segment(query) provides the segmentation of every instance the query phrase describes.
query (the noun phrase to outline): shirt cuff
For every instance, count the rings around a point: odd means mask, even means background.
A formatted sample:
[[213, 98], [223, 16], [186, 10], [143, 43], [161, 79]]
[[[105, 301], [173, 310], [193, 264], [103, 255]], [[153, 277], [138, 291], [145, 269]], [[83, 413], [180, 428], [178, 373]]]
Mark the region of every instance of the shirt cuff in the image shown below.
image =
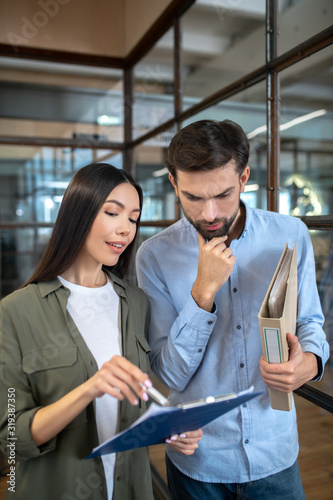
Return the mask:
[[182, 320], [190, 327], [196, 330], [200, 330], [205, 333], [210, 333], [214, 327], [217, 320], [217, 307], [215, 303], [214, 303], [212, 312], [208, 312], [200, 308], [195, 301], [191, 294], [190, 297], [186, 303], [183, 309], [182, 314]]

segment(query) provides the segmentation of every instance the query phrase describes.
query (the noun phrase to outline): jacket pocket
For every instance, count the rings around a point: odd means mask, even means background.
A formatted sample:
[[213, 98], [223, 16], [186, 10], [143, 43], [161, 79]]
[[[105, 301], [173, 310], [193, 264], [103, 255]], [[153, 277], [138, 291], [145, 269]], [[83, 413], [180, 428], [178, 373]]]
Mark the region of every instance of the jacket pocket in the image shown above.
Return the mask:
[[56, 401], [79, 385], [84, 382], [82, 368], [78, 360], [77, 346], [70, 346], [65, 349], [61, 349], [55, 346], [47, 346], [47, 347], [31, 351], [23, 356], [22, 364], [23, 370], [29, 379], [33, 394], [37, 405], [45, 405]]

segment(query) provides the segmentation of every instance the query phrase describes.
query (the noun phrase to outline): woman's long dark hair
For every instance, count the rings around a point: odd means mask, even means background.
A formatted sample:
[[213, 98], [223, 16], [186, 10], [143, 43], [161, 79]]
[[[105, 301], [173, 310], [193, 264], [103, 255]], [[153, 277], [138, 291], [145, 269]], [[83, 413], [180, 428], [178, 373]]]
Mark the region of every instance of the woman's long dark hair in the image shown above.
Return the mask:
[[[23, 286], [41, 281], [52, 279], [61, 274], [71, 266], [82, 247], [98, 213], [111, 191], [119, 185], [125, 183], [131, 184], [138, 192], [140, 203], [140, 210], [142, 210], [143, 197], [141, 188], [127, 172], [105, 163], [94, 163], [80, 169], [73, 177], [65, 192], [54, 227], [50, 240], [35, 271], [31, 277]], [[120, 277], [124, 277], [129, 265], [137, 236], [138, 230], [134, 239], [121, 256], [117, 264], [112, 267], [105, 267]], [[140, 221], [139, 216], [137, 230]]]

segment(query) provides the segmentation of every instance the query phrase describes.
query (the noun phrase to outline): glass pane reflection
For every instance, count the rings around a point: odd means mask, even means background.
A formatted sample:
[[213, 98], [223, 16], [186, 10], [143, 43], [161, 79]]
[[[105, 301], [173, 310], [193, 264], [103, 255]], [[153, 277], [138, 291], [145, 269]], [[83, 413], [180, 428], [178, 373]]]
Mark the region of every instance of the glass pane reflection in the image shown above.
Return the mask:
[[122, 89], [119, 89], [122, 77], [122, 71], [116, 69], [112, 78], [91, 79], [82, 77], [78, 81], [74, 76], [66, 77], [58, 75], [57, 79], [61, 83], [52, 85], [41, 83], [34, 73], [25, 76], [24, 72], [18, 76], [19, 81], [0, 81], [0, 134], [17, 136], [76, 138], [86, 145], [95, 144], [97, 140], [123, 141], [124, 110]]
[[332, 148], [333, 128], [333, 103], [332, 80], [328, 69], [332, 64], [333, 58], [331, 46], [321, 51], [281, 72], [281, 121], [280, 125], [281, 133], [281, 189], [280, 212], [300, 216], [316, 216], [333, 214], [332, 179], [332, 168], [333, 152]]
[[173, 57], [173, 28], [171, 28], [158, 42], [140, 62], [134, 67], [135, 89], [135, 100], [133, 108], [134, 121], [133, 134], [134, 139], [145, 134], [150, 130], [160, 125], [173, 117], [174, 111], [174, 80]]
[[[253, 71], [265, 63], [265, 1], [261, 0], [254, 2], [220, 0], [211, 2], [197, 2], [182, 16], [182, 24], [184, 33], [182, 58], [183, 58], [184, 97], [203, 99]], [[189, 101], [185, 99], [184, 108], [189, 107]]]
[[142, 218], [143, 221], [152, 221], [173, 220], [176, 216], [176, 199], [174, 191], [168, 177], [168, 171], [165, 166], [164, 161], [164, 157], [165, 151], [173, 135], [173, 131], [169, 131], [163, 138], [159, 137], [154, 138], [135, 149], [135, 159], [136, 163], [137, 179], [143, 190], [144, 198]]
[[326, 334], [328, 343], [330, 344], [331, 352], [330, 358], [327, 365], [322, 382], [314, 382], [313, 386], [333, 396], [333, 387], [332, 383], [333, 371], [333, 232], [327, 231], [317, 231], [311, 230], [310, 233], [314, 250], [316, 268], [317, 284], [323, 312], [325, 319], [324, 326], [324, 330]]
[[289, 0], [278, 2], [279, 10], [279, 29], [280, 33], [279, 40], [279, 50], [280, 54], [289, 50], [299, 44], [314, 36], [318, 33], [330, 27], [333, 22], [333, 12], [331, 0], [316, 0], [315, 2], [310, 0]]
[[41, 257], [52, 231], [52, 227], [48, 228], [28, 228], [8, 229], [0, 229], [0, 236], [1, 270], [1, 285], [0, 296], [1, 298], [10, 293], [23, 284], [31, 275]]

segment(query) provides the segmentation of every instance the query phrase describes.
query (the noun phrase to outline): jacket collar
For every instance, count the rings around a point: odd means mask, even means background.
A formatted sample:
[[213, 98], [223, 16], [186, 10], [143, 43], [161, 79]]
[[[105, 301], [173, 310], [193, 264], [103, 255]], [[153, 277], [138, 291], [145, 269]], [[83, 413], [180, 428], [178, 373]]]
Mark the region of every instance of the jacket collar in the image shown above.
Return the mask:
[[[56, 291], [62, 288], [65, 292], [68, 297], [69, 295], [69, 290], [62, 284], [58, 278], [54, 278], [54, 279], [46, 281], [40, 282], [37, 284], [42, 298], [43, 298]], [[126, 297], [127, 283], [123, 279], [119, 278], [108, 271], [105, 271], [109, 278], [112, 282], [115, 290], [118, 295], [122, 297]]]

